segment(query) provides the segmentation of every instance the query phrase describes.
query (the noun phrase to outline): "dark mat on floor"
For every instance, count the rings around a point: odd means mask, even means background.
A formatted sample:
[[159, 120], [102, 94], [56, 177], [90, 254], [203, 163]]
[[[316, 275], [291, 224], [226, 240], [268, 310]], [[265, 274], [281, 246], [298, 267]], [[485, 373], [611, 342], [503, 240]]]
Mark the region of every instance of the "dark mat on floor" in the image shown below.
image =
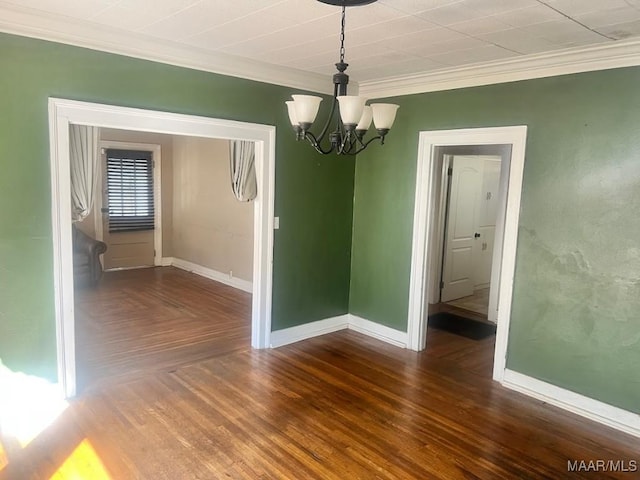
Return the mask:
[[428, 321], [428, 327], [446, 331], [458, 335], [474, 340], [480, 340], [495, 334], [496, 330], [496, 326], [476, 321], [446, 312], [440, 312], [429, 316]]

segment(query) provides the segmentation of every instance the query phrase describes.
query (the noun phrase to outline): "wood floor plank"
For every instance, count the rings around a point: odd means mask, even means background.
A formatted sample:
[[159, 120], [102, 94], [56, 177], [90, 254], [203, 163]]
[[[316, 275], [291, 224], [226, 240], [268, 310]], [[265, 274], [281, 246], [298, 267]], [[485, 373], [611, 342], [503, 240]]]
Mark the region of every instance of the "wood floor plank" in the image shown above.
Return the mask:
[[76, 350], [78, 369], [78, 384], [81, 389], [122, 377], [139, 375], [147, 371], [167, 370], [215, 356], [248, 349], [250, 345], [251, 294], [174, 268], [154, 268], [106, 273], [98, 288], [77, 290], [76, 295]]
[[334, 480], [357, 479], [483, 479], [638, 478], [638, 472], [567, 472], [567, 461], [599, 459], [640, 463], [640, 440], [501, 387], [491, 379], [494, 339], [475, 341], [437, 330], [428, 331], [428, 350], [418, 353], [398, 348], [352, 331], [341, 331], [271, 350], [252, 350], [249, 346], [251, 296], [173, 268], [108, 274], [99, 289], [78, 295], [82, 321], [77, 337], [82, 344], [79, 369], [84, 371], [85, 389], [56, 422], [0, 470], [0, 479], [48, 479], [82, 441], [88, 440], [112, 479], [311, 479]]

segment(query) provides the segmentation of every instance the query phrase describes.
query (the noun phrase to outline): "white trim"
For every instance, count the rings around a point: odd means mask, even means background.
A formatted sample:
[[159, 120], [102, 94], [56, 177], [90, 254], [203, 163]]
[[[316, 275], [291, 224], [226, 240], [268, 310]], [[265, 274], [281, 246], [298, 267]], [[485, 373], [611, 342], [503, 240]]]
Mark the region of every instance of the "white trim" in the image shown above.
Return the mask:
[[323, 335], [348, 328], [349, 322], [349, 314], [329, 318], [271, 332], [271, 348], [275, 348], [311, 338]]
[[430, 198], [430, 193], [434, 191], [437, 169], [433, 147], [428, 141], [423, 131], [419, 133], [419, 137], [414, 216], [413, 223], [412, 253], [411, 262], [407, 328], [408, 340], [407, 348], [416, 351], [422, 351], [426, 346], [426, 323], [424, 319], [428, 313], [429, 272], [433, 271], [434, 255], [426, 256], [427, 250], [428, 238], [431, 234], [437, 211], [435, 204]]
[[103, 270], [106, 272], [126, 271], [131, 270], [139, 270], [151, 268], [154, 268], [154, 266], [147, 265], [143, 265], [141, 266], [121, 267], [110, 268]]
[[[0, 6], [0, 31], [102, 51], [225, 75], [328, 94], [332, 93], [330, 76], [289, 68], [173, 42], [136, 33], [120, 31], [116, 33], [107, 26], [36, 11], [26, 7], [5, 4]], [[634, 39], [562, 50], [417, 74], [363, 81], [359, 85], [352, 80], [350, 85], [354, 92], [371, 99], [462, 88], [600, 70], [640, 65], [640, 40]]]
[[227, 274], [181, 259], [173, 257], [171, 262], [171, 266], [199, 275], [224, 284], [244, 291], [252, 294], [253, 288], [252, 282], [235, 277], [231, 277]]
[[499, 194], [496, 224], [494, 235], [493, 250], [491, 265], [491, 274], [489, 287], [488, 320], [497, 324], [497, 319], [499, 304], [500, 280], [500, 265], [502, 261], [505, 220], [507, 202], [508, 198], [511, 163], [511, 155], [500, 154], [500, 170], [498, 196]]
[[349, 315], [349, 323], [348, 328], [350, 329], [377, 339], [401, 348], [407, 348], [408, 336], [406, 332], [400, 331], [372, 321], [350, 314]]
[[173, 257], [163, 257], [161, 260], [159, 267], [160, 266], [172, 266], [173, 262]]
[[36, 11], [25, 7], [3, 4], [0, 8], [0, 31], [107, 52], [188, 68], [306, 90], [320, 93], [331, 94], [333, 90], [330, 76], [269, 64], [259, 61], [204, 49], [190, 45], [182, 45], [171, 41], [126, 31], [115, 31], [108, 26]]
[[[162, 178], [161, 170], [162, 166], [162, 152], [161, 145], [135, 142], [127, 142], [108, 140], [100, 140], [99, 145], [99, 149], [122, 149], [144, 151], [151, 151], [154, 164], [153, 174], [154, 190], [154, 221], [155, 225], [154, 232], [154, 266], [161, 266], [163, 257], [162, 254], [162, 190], [161, 186]], [[103, 218], [101, 214], [103, 183], [95, 199], [95, 223], [96, 239], [104, 241], [103, 222]], [[100, 155], [101, 161], [105, 160], [101, 150]], [[101, 164], [100, 173], [104, 169]], [[101, 177], [100, 182], [105, 181]]]
[[359, 94], [368, 98], [379, 98], [447, 90], [539, 78], [640, 65], [640, 39], [617, 41], [594, 46], [564, 50], [466, 66], [418, 74], [360, 82]]
[[[49, 107], [49, 120], [50, 134], [52, 215], [53, 274], [56, 330], [58, 384], [64, 397], [72, 396], [75, 392], [76, 385], [74, 306], [74, 299], [71, 220], [71, 196], [69, 150], [69, 123], [67, 118], [61, 117], [53, 109]], [[65, 160], [60, 159], [64, 156]]]
[[432, 280], [429, 274], [433, 269], [434, 255], [427, 255], [437, 212], [433, 186], [436, 179], [435, 147], [443, 146], [508, 144], [512, 145], [502, 258], [500, 269], [500, 282], [497, 329], [493, 377], [496, 381], [501, 381], [504, 375], [511, 307], [521, 193], [524, 164], [527, 127], [523, 126], [500, 127], [420, 132], [417, 163], [415, 204], [409, 300], [408, 325], [408, 349], [419, 351], [426, 347], [427, 317], [427, 294], [431, 289], [429, 284]]
[[162, 150], [160, 145], [154, 145], [152, 152], [154, 191], [154, 222], [155, 226], [154, 231], [154, 265], [157, 266], [161, 264], [163, 248], [162, 241], [163, 230], [162, 217]]
[[[429, 264], [430, 268], [428, 275], [431, 275], [429, 281], [431, 287], [427, 294], [428, 298], [425, 302], [425, 308], [428, 308], [428, 303], [437, 303], [440, 299], [440, 282], [443, 263], [444, 234], [446, 221], [446, 202], [448, 191], [448, 169], [451, 165], [453, 155], [443, 154], [441, 163], [438, 158], [434, 159], [434, 175], [440, 175], [439, 195], [433, 204], [433, 210], [432, 217], [435, 223], [433, 224], [431, 240], [437, 253]], [[438, 184], [434, 183], [433, 188]], [[441, 168], [438, 167], [440, 163]]]
[[[98, 150], [99, 149], [98, 155], [100, 156], [100, 168], [97, 169], [97, 187], [94, 199], [94, 226], [95, 238], [100, 241], [104, 240], [103, 214], [102, 213], [104, 189], [103, 168], [103, 163], [105, 160], [102, 150], [101, 142], [99, 142]], [[104, 269], [104, 255], [101, 255], [100, 260]]]
[[640, 415], [622, 409], [556, 386], [506, 368], [502, 384], [506, 387], [587, 418], [594, 421], [635, 436], [640, 438]]
[[71, 246], [71, 220], [69, 158], [69, 125], [73, 123], [120, 129], [215, 138], [256, 141], [256, 174], [258, 182], [258, 196], [254, 202], [254, 242], [252, 314], [252, 348], [266, 348], [270, 345], [272, 293], [273, 225], [275, 169], [275, 127], [227, 120], [137, 109], [50, 98], [49, 103], [49, 114], [52, 196], [52, 229], [54, 256], [54, 285], [59, 381], [67, 397], [76, 395], [72, 257]]
[[351, 314], [346, 314], [338, 316], [316, 321], [301, 325], [271, 332], [271, 347], [274, 348], [345, 329], [350, 329], [400, 348], [406, 348], [407, 342], [407, 333], [371, 321]]

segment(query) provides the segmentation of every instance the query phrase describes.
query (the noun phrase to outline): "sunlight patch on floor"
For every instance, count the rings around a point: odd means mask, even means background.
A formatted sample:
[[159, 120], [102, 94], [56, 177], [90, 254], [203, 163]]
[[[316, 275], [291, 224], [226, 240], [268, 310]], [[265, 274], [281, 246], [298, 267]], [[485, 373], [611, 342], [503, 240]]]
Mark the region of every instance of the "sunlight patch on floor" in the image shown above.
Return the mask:
[[8, 464], [8, 460], [1, 441], [0, 442], [0, 473]]
[[59, 387], [44, 379], [18, 372], [14, 372], [4, 365], [0, 359], [0, 431], [3, 437], [10, 437], [16, 439], [23, 448], [27, 445], [42, 431], [47, 427], [67, 408], [68, 404], [62, 397]]
[[87, 479], [94, 480], [112, 480], [100, 458], [88, 439], [84, 439], [76, 448], [59, 469], [53, 475], [49, 480], [83, 480]]

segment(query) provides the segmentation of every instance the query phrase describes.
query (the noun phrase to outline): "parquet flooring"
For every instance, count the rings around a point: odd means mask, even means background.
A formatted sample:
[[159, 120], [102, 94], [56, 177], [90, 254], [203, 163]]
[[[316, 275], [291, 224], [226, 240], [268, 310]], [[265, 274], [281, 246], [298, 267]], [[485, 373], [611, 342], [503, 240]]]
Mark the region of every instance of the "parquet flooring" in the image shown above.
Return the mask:
[[[177, 367], [149, 346], [150, 356], [156, 358], [157, 366], [94, 385], [73, 401], [67, 411], [0, 472], [0, 479], [49, 479], [78, 446], [89, 441], [96, 457], [85, 478], [138, 479], [315, 479], [338, 480], [361, 479], [437, 479], [638, 478], [637, 473], [568, 473], [568, 460], [640, 460], [640, 440], [505, 389], [491, 380], [492, 338], [477, 342], [440, 331], [430, 331], [428, 350], [420, 353], [404, 350], [351, 331], [341, 331], [271, 350], [251, 350], [247, 338], [226, 352], [214, 349], [210, 358], [186, 355]], [[200, 309], [214, 308], [206, 305], [210, 296], [200, 279], [162, 273], [160, 281], [170, 288], [174, 280], [197, 292], [181, 307], [196, 317]], [[134, 351], [133, 359], [116, 362], [119, 369], [135, 364], [139, 354]], [[122, 349], [124, 340], [109, 343]], [[186, 347], [173, 338], [168, 344]], [[110, 358], [106, 349], [99, 354]]]
[[172, 267], [106, 272], [98, 287], [77, 289], [75, 295], [76, 351], [79, 389], [127, 376], [134, 376], [151, 371], [172, 369], [201, 360], [250, 348], [251, 310], [251, 294]]

